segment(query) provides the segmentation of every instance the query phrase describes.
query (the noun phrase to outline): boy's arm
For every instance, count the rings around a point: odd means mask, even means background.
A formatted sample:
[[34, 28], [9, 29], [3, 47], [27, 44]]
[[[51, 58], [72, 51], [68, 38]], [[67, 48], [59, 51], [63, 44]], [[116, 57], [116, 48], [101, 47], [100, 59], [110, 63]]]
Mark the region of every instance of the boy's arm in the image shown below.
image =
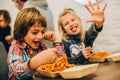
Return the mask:
[[[24, 55], [24, 52], [18, 48], [17, 47], [15, 51], [15, 47], [14, 50], [11, 46], [10, 51], [11, 51], [8, 56], [8, 64], [10, 72], [11, 73], [15, 73], [10, 76], [14, 76], [19, 79], [23, 79], [28, 77], [32, 77], [34, 72], [32, 72], [29, 68], [28, 64], [29, 62], [29, 58], [25, 57], [27, 55]], [[21, 53], [16, 53], [16, 50], [19, 52]], [[23, 59], [23, 58], [27, 60], [25, 62]]]

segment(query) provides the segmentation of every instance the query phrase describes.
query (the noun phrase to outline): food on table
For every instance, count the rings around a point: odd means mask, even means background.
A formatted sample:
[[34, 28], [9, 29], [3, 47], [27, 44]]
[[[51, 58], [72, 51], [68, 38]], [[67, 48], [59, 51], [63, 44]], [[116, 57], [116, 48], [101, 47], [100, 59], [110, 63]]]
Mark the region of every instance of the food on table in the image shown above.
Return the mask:
[[40, 71], [44, 71], [42, 70], [50, 72], [62, 71], [69, 68], [74, 66], [74, 64], [69, 64], [67, 60], [67, 57], [65, 56], [61, 56], [63, 57], [58, 58], [55, 62], [51, 64], [46, 64], [41, 66], [36, 70]]
[[91, 54], [90, 58], [105, 58], [109, 56], [110, 54], [110, 53], [106, 51], [102, 52], [98, 51], [100, 52], [95, 52], [92, 54]]

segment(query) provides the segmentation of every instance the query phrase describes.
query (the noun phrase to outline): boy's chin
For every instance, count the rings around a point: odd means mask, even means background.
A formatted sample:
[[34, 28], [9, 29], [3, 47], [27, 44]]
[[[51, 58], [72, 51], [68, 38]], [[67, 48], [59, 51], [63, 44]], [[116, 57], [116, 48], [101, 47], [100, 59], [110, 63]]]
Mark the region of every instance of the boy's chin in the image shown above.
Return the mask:
[[40, 47], [38, 46], [35, 46], [31, 48], [35, 49], [38, 49]]

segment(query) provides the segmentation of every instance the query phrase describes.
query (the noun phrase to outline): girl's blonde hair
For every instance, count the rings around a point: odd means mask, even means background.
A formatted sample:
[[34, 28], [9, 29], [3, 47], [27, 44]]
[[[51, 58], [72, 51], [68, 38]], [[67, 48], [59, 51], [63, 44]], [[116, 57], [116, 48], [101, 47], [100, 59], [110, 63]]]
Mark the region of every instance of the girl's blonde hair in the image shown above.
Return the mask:
[[[62, 17], [67, 14], [70, 13], [76, 17], [81, 21], [80, 17], [78, 16], [74, 10], [69, 8], [65, 8], [59, 15], [58, 20], [58, 29], [63, 40], [65, 41], [69, 41], [66, 35], [67, 34], [63, 27], [62, 20], [61, 22], [61, 17]], [[80, 40], [82, 41], [79, 43], [83, 43], [85, 36], [85, 32], [83, 28], [84, 27], [81, 27], [81, 31], [80, 34], [82, 35]]]

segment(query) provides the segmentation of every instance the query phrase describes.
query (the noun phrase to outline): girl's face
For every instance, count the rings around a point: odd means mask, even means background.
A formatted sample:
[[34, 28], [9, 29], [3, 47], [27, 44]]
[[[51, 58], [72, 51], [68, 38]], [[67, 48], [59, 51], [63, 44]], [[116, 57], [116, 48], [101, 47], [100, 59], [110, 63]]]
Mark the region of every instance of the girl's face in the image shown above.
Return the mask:
[[34, 49], [37, 49], [39, 47], [40, 43], [42, 40], [43, 39], [44, 27], [43, 27], [37, 23], [31, 27], [28, 31], [28, 32], [24, 38], [25, 42]]
[[73, 35], [80, 34], [81, 29], [82, 25], [81, 21], [76, 17], [70, 13], [69, 13], [65, 14], [65, 15], [61, 17], [62, 25], [63, 23], [63, 28], [66, 32], [68, 34]]
[[0, 27], [3, 28], [7, 27], [8, 23], [3, 16], [2, 14], [0, 17]]

